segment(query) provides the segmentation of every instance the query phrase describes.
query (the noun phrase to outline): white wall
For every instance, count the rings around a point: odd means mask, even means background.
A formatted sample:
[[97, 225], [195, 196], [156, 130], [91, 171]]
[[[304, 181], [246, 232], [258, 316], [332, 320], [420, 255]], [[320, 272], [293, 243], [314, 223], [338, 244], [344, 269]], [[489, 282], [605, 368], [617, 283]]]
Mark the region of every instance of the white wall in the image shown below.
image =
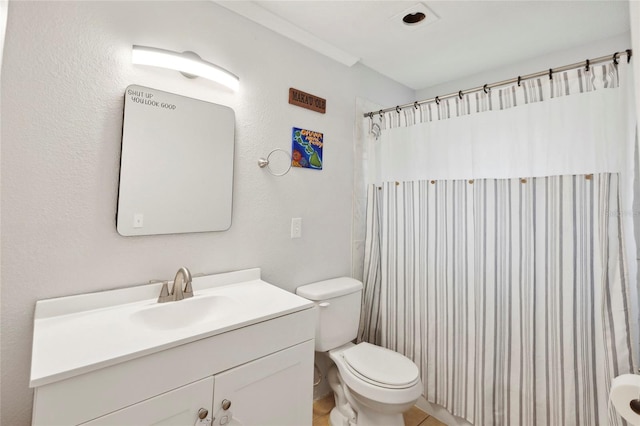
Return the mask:
[[[634, 53], [634, 83], [637, 123], [640, 123], [640, 65], [638, 65], [638, 53], [640, 53], [640, 0], [631, 0], [629, 3], [630, 8], [631, 38], [631, 47]], [[638, 254], [636, 257], [636, 266], [640, 272], [640, 211], [638, 208], [640, 205], [640, 187], [639, 183], [640, 170], [638, 170], [640, 163], [640, 133], [640, 128], [636, 126], [636, 184], [634, 196], [634, 217], [635, 235]], [[636, 358], [636, 362], [640, 362], [640, 347], [638, 347], [640, 336], [637, 332], [633, 337], [633, 341], [636, 345], [639, 351]], [[637, 306], [640, 306], [640, 276], [639, 278], [638, 293], [636, 298]], [[637, 312], [637, 320], [636, 324], [640, 329], [640, 308]]]
[[[0, 71], [2, 67], [2, 62], [5, 36], [7, 15], [8, 9], [8, 1], [2, 0], [0, 3]], [[0, 292], [0, 313], [1, 311], [1, 290]], [[0, 326], [0, 343], [1, 341], [2, 331]], [[3, 359], [0, 352], [0, 367], [2, 364], [1, 359]], [[0, 244], [0, 259], [1, 257], [2, 248]], [[1, 376], [0, 377], [0, 390], [2, 381]], [[0, 224], [1, 222], [1, 211], [0, 213]], [[1, 422], [1, 412], [0, 414], [0, 424]], [[1, 107], [0, 109], [0, 118], [1, 116]], [[1, 236], [1, 228], [0, 230], [0, 238]], [[1, 159], [1, 152], [0, 154], [0, 161]], [[1, 86], [0, 88], [0, 94], [1, 92]], [[1, 121], [0, 123], [0, 129], [1, 127]], [[0, 281], [1, 284], [1, 278]]]
[[[524, 75], [559, 67], [598, 57], [612, 54], [617, 51], [622, 51], [631, 48], [630, 32], [626, 32], [614, 37], [602, 40], [567, 50], [558, 51], [545, 55], [514, 63], [509, 66], [493, 69], [457, 80], [447, 82], [417, 91], [417, 99], [422, 100], [457, 92], [463, 90], [474, 88], [504, 80], [515, 78], [519, 75]], [[622, 56], [625, 61], [627, 56]]]
[[[630, 10], [631, 36], [631, 47], [636, 54], [636, 56], [640, 51], [640, 0], [631, 0], [629, 3]], [[640, 66], [636, 66], [634, 75], [635, 79], [636, 111], [638, 116], [638, 120], [640, 123]], [[635, 56], [637, 62], [637, 56], [636, 57]]]
[[[2, 79], [1, 215], [2, 255], [2, 425], [30, 424], [32, 392], [28, 387], [34, 303], [41, 299], [139, 284], [155, 278], [171, 279], [180, 266], [188, 266], [193, 273], [212, 273], [261, 266], [264, 279], [288, 290], [312, 281], [351, 273], [351, 228], [353, 184], [353, 138], [357, 95], [386, 106], [412, 101], [414, 92], [361, 66], [347, 68], [244, 19], [211, 2], [21, 2], [10, 2]], [[128, 84], [138, 84], [230, 106], [236, 111], [236, 147], [232, 228], [228, 232], [122, 238], [115, 230], [115, 221], [124, 89]], [[235, 94], [203, 79], [189, 80], [174, 72], [130, 65], [132, 43], [180, 51], [191, 50], [239, 75], [241, 90]], [[292, 126], [324, 132], [324, 171], [294, 169], [282, 179], [271, 176], [256, 166], [257, 158], [276, 148], [290, 149]], [[323, 115], [287, 104], [289, 86], [327, 98], [327, 113]], [[303, 239], [289, 239], [291, 217], [303, 218]]]

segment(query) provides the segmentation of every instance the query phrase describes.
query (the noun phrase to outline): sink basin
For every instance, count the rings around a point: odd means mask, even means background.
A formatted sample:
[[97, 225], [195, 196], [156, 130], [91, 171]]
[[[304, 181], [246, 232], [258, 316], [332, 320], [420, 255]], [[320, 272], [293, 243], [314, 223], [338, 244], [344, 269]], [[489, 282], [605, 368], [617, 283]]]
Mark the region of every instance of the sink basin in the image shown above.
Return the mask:
[[228, 297], [217, 295], [199, 296], [197, 295], [192, 298], [186, 299], [180, 301], [161, 303], [155, 303], [131, 314], [131, 318], [132, 322], [157, 330], [165, 330], [176, 329], [191, 326], [210, 321], [229, 312], [234, 302]]

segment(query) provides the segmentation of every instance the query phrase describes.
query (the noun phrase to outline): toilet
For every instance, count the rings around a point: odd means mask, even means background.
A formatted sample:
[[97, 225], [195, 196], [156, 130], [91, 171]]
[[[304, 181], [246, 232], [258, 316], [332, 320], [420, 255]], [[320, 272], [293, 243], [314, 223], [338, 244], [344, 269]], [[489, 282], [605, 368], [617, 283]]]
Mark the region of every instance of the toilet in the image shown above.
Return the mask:
[[422, 393], [423, 388], [418, 368], [410, 359], [394, 351], [364, 342], [357, 344], [351, 343], [357, 336], [360, 317], [362, 290], [363, 286], [361, 282], [351, 278], [343, 277], [318, 282], [298, 287], [295, 293], [316, 303], [318, 311], [318, 320], [316, 325], [315, 350], [321, 352], [327, 352], [336, 365], [329, 369], [328, 380], [334, 393], [336, 404], [330, 415], [331, 426], [383, 426], [404, 425], [402, 413], [413, 406]]

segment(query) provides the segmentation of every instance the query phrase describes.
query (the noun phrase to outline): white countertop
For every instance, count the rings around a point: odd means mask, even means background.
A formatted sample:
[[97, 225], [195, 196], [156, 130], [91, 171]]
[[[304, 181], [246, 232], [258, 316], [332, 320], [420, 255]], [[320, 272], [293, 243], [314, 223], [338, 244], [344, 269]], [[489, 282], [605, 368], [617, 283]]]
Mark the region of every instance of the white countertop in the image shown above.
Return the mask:
[[[313, 307], [314, 303], [260, 280], [259, 268], [193, 278], [194, 297], [182, 301], [157, 304], [161, 284], [153, 284], [103, 292], [38, 301], [35, 315], [30, 387], [36, 387], [55, 382], [139, 357], [281, 316]], [[174, 308], [189, 308], [188, 317], [200, 319], [190, 308], [194, 306], [201, 310], [203, 298], [217, 297], [217, 305], [203, 313], [204, 320], [183, 325], [177, 317], [175, 327], [150, 327], [133, 319], [135, 314], [145, 310], [169, 308], [161, 312], [162, 322], [172, 325]]]

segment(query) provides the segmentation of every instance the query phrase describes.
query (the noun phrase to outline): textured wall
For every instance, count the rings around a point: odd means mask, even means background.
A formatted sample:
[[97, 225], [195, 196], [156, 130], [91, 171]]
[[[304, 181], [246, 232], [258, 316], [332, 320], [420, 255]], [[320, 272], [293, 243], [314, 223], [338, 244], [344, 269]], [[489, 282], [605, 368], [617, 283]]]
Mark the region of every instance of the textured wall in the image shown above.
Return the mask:
[[[385, 105], [410, 102], [413, 92], [361, 66], [347, 68], [252, 23], [210, 2], [11, 2], [9, 8], [2, 80], [1, 224], [2, 246], [2, 354], [2, 425], [29, 425], [33, 392], [28, 388], [34, 304], [36, 300], [144, 283], [153, 278], [172, 278], [179, 266], [188, 266], [192, 272], [212, 273], [261, 266], [265, 279], [288, 290], [312, 281], [351, 273], [351, 222], [353, 182], [353, 138], [357, 96]], [[115, 222], [124, 88], [130, 84], [138, 84], [230, 106], [236, 111], [236, 144], [232, 227], [228, 232], [125, 238], [116, 233]], [[180, 51], [191, 50], [239, 75], [241, 90], [236, 94], [203, 79], [189, 80], [174, 72], [130, 65], [131, 44], [146, 45]], [[275, 148], [290, 149], [290, 133], [293, 126], [324, 132], [324, 171], [293, 170], [283, 178], [274, 178], [256, 166], [256, 159]], [[327, 114], [323, 115], [288, 105], [288, 87], [294, 87], [327, 98]], [[303, 239], [289, 239], [291, 217], [303, 217]]]
[[541, 56], [535, 57], [506, 66], [495, 68], [460, 79], [450, 81], [434, 86], [420, 90], [416, 92], [417, 99], [427, 99], [452, 93], [456, 93], [460, 90], [465, 90], [508, 79], [517, 78], [518, 75], [524, 75], [583, 61], [589, 59], [612, 54], [617, 51], [621, 51], [630, 48], [630, 33], [627, 31], [613, 37], [589, 43], [570, 49], [557, 51]]
[[[640, 51], [640, 1], [629, 1], [630, 12], [631, 30], [630, 46], [634, 53], [633, 60], [635, 65], [634, 66], [635, 99], [636, 113], [638, 119], [637, 123], [640, 123], [640, 65], [638, 65], [638, 54]], [[635, 236], [637, 253], [636, 258], [636, 264], [638, 271], [640, 271], [640, 183], [640, 169], [640, 161], [640, 145], [636, 145], [636, 183], [634, 195], [634, 216]], [[640, 352], [639, 341], [640, 333], [636, 331], [636, 363], [640, 358]], [[639, 274], [637, 292], [635, 296], [636, 307], [640, 307], [640, 272]], [[636, 327], [640, 330], [640, 309], [636, 309], [637, 318]], [[640, 144], [640, 133], [636, 127], [636, 142]]]

